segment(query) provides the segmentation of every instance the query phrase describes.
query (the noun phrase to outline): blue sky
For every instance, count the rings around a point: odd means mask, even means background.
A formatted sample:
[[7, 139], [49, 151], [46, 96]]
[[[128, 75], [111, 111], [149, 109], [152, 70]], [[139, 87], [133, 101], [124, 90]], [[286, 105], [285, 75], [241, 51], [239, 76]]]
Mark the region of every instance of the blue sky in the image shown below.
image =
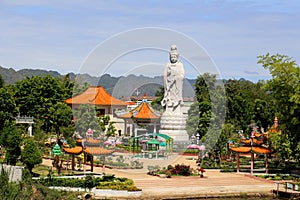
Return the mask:
[[[90, 1], [78, 0], [62, 1], [54, 0], [50, 1], [28, 0], [24, 1], [8, 0], [0, 0], [0, 65], [7, 68], [21, 69], [25, 68], [54, 70], [64, 74], [68, 72], [97, 74], [109, 73], [114, 76], [127, 75], [131, 73], [150, 75], [160, 75], [164, 65], [168, 60], [167, 52], [171, 43], [177, 44], [186, 68], [186, 76], [192, 78], [204, 72], [218, 73], [222, 78], [233, 78], [238, 79], [242, 77], [253, 81], [270, 78], [269, 73], [257, 64], [257, 56], [270, 52], [271, 54], [280, 53], [294, 58], [299, 64], [300, 56], [300, 13], [300, 1], [294, 0], [229, 0], [209, 1], [199, 0], [181, 1], [177, 0], [167, 1]], [[198, 45], [198, 49], [184, 45], [189, 43]], [[114, 52], [122, 46], [122, 51]], [[201, 60], [197, 64], [196, 59]]]

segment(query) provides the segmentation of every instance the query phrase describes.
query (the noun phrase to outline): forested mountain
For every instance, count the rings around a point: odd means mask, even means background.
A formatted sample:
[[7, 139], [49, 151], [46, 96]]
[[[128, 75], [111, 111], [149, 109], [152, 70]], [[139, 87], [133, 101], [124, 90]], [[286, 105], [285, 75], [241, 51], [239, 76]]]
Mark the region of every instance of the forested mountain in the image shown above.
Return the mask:
[[[119, 77], [113, 77], [109, 74], [105, 74], [100, 77], [92, 76], [88, 74], [78, 74], [70, 73], [69, 78], [73, 81], [76, 77], [76, 81], [82, 83], [86, 82], [90, 85], [100, 85], [106, 89], [109, 93], [116, 97], [135, 96], [140, 96], [145, 93], [149, 96], [154, 96], [155, 94], [163, 84], [163, 80], [162, 76], [150, 77], [146, 77], [142, 75], [138, 76], [134, 75], [129, 75], [126, 77], [123, 76]], [[50, 75], [53, 77], [58, 77], [62, 78], [66, 75], [63, 75], [58, 72], [50, 70], [34, 69], [23, 69], [17, 71], [11, 68], [4, 68], [0, 66], [0, 73], [3, 79], [5, 84], [13, 84], [28, 77], [37, 76]], [[184, 83], [184, 87], [183, 94], [186, 97], [194, 97], [194, 92], [193, 85], [195, 81], [194, 79], [186, 79]]]

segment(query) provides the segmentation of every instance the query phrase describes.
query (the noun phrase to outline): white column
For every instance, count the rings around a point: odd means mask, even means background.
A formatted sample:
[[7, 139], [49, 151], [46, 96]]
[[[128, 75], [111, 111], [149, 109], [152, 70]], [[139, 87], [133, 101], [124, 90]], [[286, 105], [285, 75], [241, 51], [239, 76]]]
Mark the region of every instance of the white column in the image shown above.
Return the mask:
[[28, 131], [30, 138], [32, 135], [32, 124], [30, 122], [29, 126]]
[[154, 133], [157, 133], [157, 125], [158, 124], [154, 123]]
[[124, 136], [128, 135], [127, 134], [127, 120], [125, 118], [124, 123]]
[[134, 132], [134, 137], [137, 137], [137, 133], [138, 129], [137, 125], [133, 122], [132, 125], [134, 126], [132, 127]]

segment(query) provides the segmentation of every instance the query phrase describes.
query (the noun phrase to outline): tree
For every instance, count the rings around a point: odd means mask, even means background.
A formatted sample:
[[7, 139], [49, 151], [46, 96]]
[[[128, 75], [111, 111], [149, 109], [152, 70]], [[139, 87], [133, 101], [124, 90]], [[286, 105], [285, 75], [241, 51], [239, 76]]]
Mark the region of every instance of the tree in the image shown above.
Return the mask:
[[156, 98], [151, 103], [151, 105], [155, 110], [162, 111], [164, 110], [163, 105], [162, 107], [161, 102], [164, 96], [164, 87], [160, 87], [160, 88], [157, 92], [156, 90], [155, 96]]
[[72, 115], [73, 115], [72, 110], [66, 103], [61, 102], [57, 102], [56, 104], [49, 108], [49, 116], [47, 122], [49, 123], [48, 126], [53, 127], [53, 128], [58, 136], [60, 135], [62, 127], [68, 127], [71, 121]]
[[6, 142], [4, 144], [6, 152], [5, 156], [5, 160], [8, 164], [12, 165], [16, 165], [17, 162], [21, 154], [21, 150], [20, 146], [22, 141], [21, 130], [17, 127], [12, 125], [8, 127], [5, 127], [3, 131], [3, 135], [6, 137], [4, 141], [2, 138], [2, 142]]
[[3, 127], [7, 126], [12, 123], [15, 119], [14, 118], [17, 114], [16, 104], [12, 94], [8, 88], [4, 87], [2, 88], [0, 88], [0, 132]]
[[4, 80], [1, 74], [0, 75], [0, 88], [4, 87]]
[[[276, 106], [276, 115], [279, 119], [280, 127], [282, 130], [282, 134], [279, 136], [281, 141], [288, 139], [290, 144], [285, 147], [291, 149], [291, 154], [285, 153], [283, 159], [300, 159], [300, 92], [300, 84], [299, 80], [300, 74], [300, 69], [295, 60], [287, 56], [278, 54], [274, 55], [266, 54], [267, 55], [258, 56], [258, 64], [261, 64], [264, 68], [269, 70], [273, 78], [266, 82], [265, 87], [268, 92], [272, 98]], [[276, 143], [275, 139], [271, 142]], [[289, 152], [289, 149], [288, 149], [284, 152]], [[277, 140], [279, 138], [273, 137]]]
[[75, 122], [76, 130], [77, 131], [82, 134], [86, 133], [86, 131], [90, 128], [92, 129], [94, 134], [99, 135], [103, 128], [100, 124], [100, 120], [98, 116], [96, 111], [95, 106], [91, 105], [81, 105], [78, 110], [75, 111], [74, 116], [76, 120]]
[[115, 136], [117, 130], [114, 125], [116, 123], [111, 121], [110, 122], [110, 118], [108, 115], [103, 117], [107, 117], [108, 120], [107, 125], [106, 132], [105, 137], [106, 135], [106, 141], [109, 137], [114, 136]]
[[225, 112], [226, 106], [225, 91], [222, 82], [216, 80], [216, 75], [206, 73], [196, 79], [195, 86], [196, 90], [195, 101], [188, 112], [187, 126], [187, 131], [189, 135], [199, 133], [201, 140], [205, 145], [207, 151], [218, 148], [224, 148], [220, 146], [217, 146], [219, 138], [221, 134], [222, 127], [225, 120]]
[[227, 102], [226, 123], [229, 123], [235, 126], [236, 130], [244, 130], [246, 134], [251, 132], [250, 124], [255, 124], [266, 129], [272, 124], [272, 120], [274, 117], [274, 104], [272, 99], [268, 93], [264, 88], [264, 82], [260, 81], [257, 83], [253, 83], [249, 81], [244, 79], [238, 80], [228, 80], [225, 85]]
[[206, 73], [198, 77], [195, 83], [195, 101], [191, 106], [191, 107], [188, 112], [188, 118], [186, 123], [187, 123], [186, 127], [188, 127], [187, 130], [188, 135], [194, 135], [199, 132], [201, 138], [202, 137], [203, 137], [207, 131], [210, 123], [211, 117], [211, 111], [212, 107], [211, 102], [209, 90], [209, 87], [214, 85], [216, 82], [216, 77], [217, 76]]
[[31, 173], [32, 173], [32, 170], [36, 164], [38, 164], [42, 163], [42, 155], [37, 146], [35, 142], [32, 138], [28, 138], [30, 139], [26, 139], [24, 143], [24, 148], [21, 154], [21, 159], [22, 161], [26, 166]]
[[61, 79], [52, 77], [49, 75], [46, 76], [34, 76], [30, 78], [25, 79], [16, 83], [14, 88], [15, 92], [14, 96], [17, 104], [19, 108], [20, 115], [34, 116], [36, 118], [42, 118], [47, 119], [49, 116], [49, 110], [47, 110], [58, 102], [62, 102], [70, 97], [70, 93], [71, 88], [66, 88], [65, 83]]

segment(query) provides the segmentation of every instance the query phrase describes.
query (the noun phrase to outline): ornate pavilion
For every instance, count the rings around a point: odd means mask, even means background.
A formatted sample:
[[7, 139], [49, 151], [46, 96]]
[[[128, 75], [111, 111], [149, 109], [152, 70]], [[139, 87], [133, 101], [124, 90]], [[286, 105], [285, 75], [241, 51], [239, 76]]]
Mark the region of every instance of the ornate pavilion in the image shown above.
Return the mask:
[[75, 155], [84, 155], [83, 160], [83, 164], [86, 165], [87, 161], [87, 157], [90, 156], [91, 172], [93, 172], [94, 158], [94, 156], [98, 156], [103, 157], [103, 163], [105, 163], [105, 156], [110, 155], [114, 152], [114, 150], [102, 148], [100, 145], [103, 144], [103, 141], [98, 139], [88, 138], [84, 139], [76, 140], [76, 146], [72, 148], [63, 148], [63, 150], [66, 154], [70, 154], [72, 157], [71, 169], [74, 170], [75, 170]]
[[129, 134], [132, 136], [136, 137], [139, 135], [146, 134], [149, 130], [150, 128], [151, 132], [157, 133], [157, 132], [159, 128], [161, 114], [156, 112], [150, 105], [147, 100], [146, 95], [145, 93], [142, 102], [136, 107], [128, 112], [121, 112], [117, 113], [117, 117], [124, 120], [124, 130], [126, 130], [125, 135]]
[[262, 129], [262, 133], [258, 133], [255, 127], [251, 133], [250, 139], [246, 139], [243, 134], [244, 133], [240, 132], [241, 144], [237, 144], [240, 145], [236, 147], [232, 145], [234, 144], [229, 144], [229, 149], [234, 152], [237, 153], [237, 172], [241, 171], [240, 170], [240, 156], [243, 155], [250, 155], [251, 159], [250, 168], [250, 173], [253, 174], [254, 168], [254, 155], [257, 154], [264, 154], [265, 156], [265, 169], [267, 174], [268, 172], [268, 156], [273, 153], [273, 151], [270, 146], [268, 139], [270, 134], [274, 133], [278, 133], [281, 132], [278, 128], [278, 120], [279, 119], [275, 118], [274, 123], [270, 129], [266, 132], [265, 133]]

